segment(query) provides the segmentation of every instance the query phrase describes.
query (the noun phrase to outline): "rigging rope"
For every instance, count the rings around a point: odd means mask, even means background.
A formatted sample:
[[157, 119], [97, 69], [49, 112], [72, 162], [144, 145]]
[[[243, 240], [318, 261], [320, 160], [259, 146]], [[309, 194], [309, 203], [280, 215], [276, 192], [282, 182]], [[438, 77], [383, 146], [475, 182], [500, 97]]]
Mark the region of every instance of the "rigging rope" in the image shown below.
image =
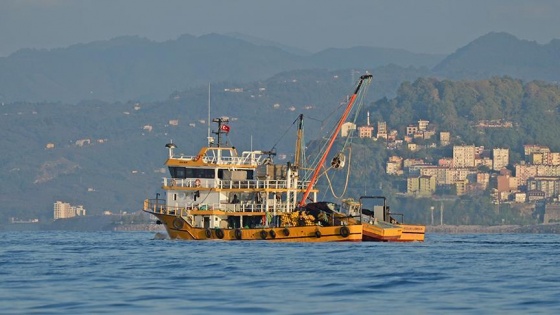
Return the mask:
[[[312, 175], [311, 182], [307, 187], [302, 199], [299, 204], [303, 206], [312, 186], [315, 185], [319, 177], [319, 171], [326, 167], [323, 165], [318, 165], [324, 163], [337, 137], [336, 133], [340, 132], [342, 126], [345, 122], [351, 110], [355, 110], [354, 117], [354, 125], [357, 120], [359, 111], [363, 107], [365, 95], [364, 90], [367, 90], [371, 82], [372, 76], [368, 74], [361, 77], [355, 91], [348, 100], [343, 113], [336, 123], [336, 128], [332, 129], [329, 136], [323, 144], [323, 147], [315, 157], [315, 160], [319, 159], [319, 162], [314, 162], [315, 166]], [[353, 139], [353, 132], [350, 132], [343, 144], [339, 154], [332, 161], [331, 166], [335, 166], [335, 168], [340, 168], [341, 164], [341, 160], [340, 156], [344, 157], [342, 153]], [[342, 195], [344, 195], [348, 187], [350, 172], [350, 166], [349, 166], [346, 179], [345, 187]], [[327, 174], [327, 180], [334, 196], [338, 198], [334, 192], [330, 179]], [[309, 173], [305, 173], [303, 179], [308, 181], [309, 177]], [[330, 170], [327, 168], [321, 175], [323, 175]], [[359, 89], [363, 86], [366, 89]], [[357, 102], [358, 106], [354, 108]]]
[[[354, 138], [354, 133], [355, 129], [350, 129], [345, 141], [340, 151], [338, 152], [344, 152], [345, 149], [348, 148], [349, 155], [348, 162], [348, 167], [343, 190], [341, 194], [337, 195], [334, 190], [331, 179], [328, 174], [328, 172], [331, 168], [324, 171], [322, 175], [325, 175], [331, 193], [334, 198], [340, 199], [346, 194], [349, 182], [351, 171], [351, 144]], [[354, 110], [354, 118], [352, 121], [355, 126], [360, 113], [364, 105], [364, 100], [370, 85], [371, 84], [367, 84], [358, 92], [356, 106]], [[326, 190], [324, 194], [326, 196]], [[333, 176], [334, 179], [336, 176]]]
[[[303, 178], [305, 180], [309, 180], [313, 171], [316, 167], [318, 163], [321, 158], [321, 154], [316, 154], [311, 162], [307, 163], [307, 165], [310, 165], [310, 169], [304, 173]], [[346, 104], [343, 102], [339, 102], [339, 106], [329, 113], [325, 119], [321, 120], [317, 119], [312, 119], [321, 122], [321, 126], [320, 131], [323, 131], [325, 127], [325, 122], [331, 119], [337, 111], [341, 110]], [[318, 152], [324, 152], [328, 144], [328, 139], [334, 135], [330, 133], [327, 138], [323, 138], [322, 145]]]
[[328, 182], [329, 187], [332, 194], [336, 199], [340, 199], [346, 194], [348, 186], [350, 176], [351, 162], [351, 147], [349, 147], [348, 163], [348, 167], [346, 177], [346, 179], [343, 191], [338, 197], [334, 191], [332, 184], [327, 172], [325, 172], [326, 178]]
[[276, 142], [272, 147], [270, 151], [274, 151], [274, 150], [278, 144], [286, 135], [291, 129], [293, 125], [294, 125], [297, 120], [296, 118], [296, 121], [293, 122], [292, 125], [289, 126], [282, 135]]

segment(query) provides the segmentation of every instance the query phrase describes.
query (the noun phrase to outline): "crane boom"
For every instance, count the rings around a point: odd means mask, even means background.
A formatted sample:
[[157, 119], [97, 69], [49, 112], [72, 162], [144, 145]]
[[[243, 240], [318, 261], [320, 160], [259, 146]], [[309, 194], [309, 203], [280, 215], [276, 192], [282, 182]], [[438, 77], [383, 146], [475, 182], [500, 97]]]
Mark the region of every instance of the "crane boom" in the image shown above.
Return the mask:
[[372, 78], [372, 74], [367, 74], [361, 76], [358, 84], [353, 94], [349, 100], [346, 107], [344, 112], [339, 121], [335, 130], [330, 139], [326, 149], [321, 158], [313, 173], [309, 183], [298, 205], [300, 207], [306, 206], [305, 205], [310, 192], [313, 188], [317, 180], [320, 171], [331, 149], [333, 144], [336, 139], [339, 132], [343, 124], [346, 120], [352, 108], [357, 97], [361, 87], [364, 81], [370, 82]]

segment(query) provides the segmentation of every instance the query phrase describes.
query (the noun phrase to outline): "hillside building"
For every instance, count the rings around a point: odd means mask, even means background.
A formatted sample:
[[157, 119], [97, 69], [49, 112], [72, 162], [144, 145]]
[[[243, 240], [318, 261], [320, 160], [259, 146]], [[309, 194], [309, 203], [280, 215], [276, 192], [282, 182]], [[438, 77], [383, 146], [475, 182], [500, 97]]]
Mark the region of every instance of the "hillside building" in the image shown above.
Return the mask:
[[493, 170], [498, 171], [506, 167], [509, 163], [509, 149], [503, 148], [494, 148], [492, 152], [492, 162], [493, 160], [492, 168]]
[[455, 182], [456, 190], [456, 194], [459, 196], [465, 195], [466, 194], [468, 190], [468, 186], [469, 182], [467, 179], [463, 179]]
[[375, 127], [367, 125], [369, 126], [362, 126], [358, 127], [358, 133], [360, 138], [372, 138], [373, 136], [373, 132], [374, 128]]
[[425, 120], [419, 120], [418, 123], [418, 129], [419, 131], [423, 131], [427, 130], [428, 124], [429, 126], [429, 121]]
[[374, 127], [370, 125], [370, 114], [368, 110], [367, 115], [367, 122], [366, 126], [362, 126], [358, 127], [358, 134], [360, 138], [371, 138], [373, 137], [373, 133]]
[[418, 127], [413, 125], [410, 125], [406, 127], [406, 135], [409, 136], [416, 134], [418, 131]]
[[383, 138], [387, 139], [388, 137], [388, 133], [387, 126], [386, 122], [380, 121], [378, 122], [377, 137], [378, 138]]
[[420, 174], [424, 176], [433, 176], [436, 180], [436, 186], [443, 185], [446, 181], [448, 168], [436, 166], [425, 166], [420, 169]]
[[451, 140], [450, 139], [450, 132], [442, 132], [444, 131], [440, 132], [440, 144], [441, 146], [445, 146], [449, 145]]
[[512, 195], [514, 195], [514, 202], [517, 203], [525, 203], [527, 198], [527, 197], [526, 193], [522, 192], [516, 192]]
[[421, 175], [407, 178], [407, 194], [419, 196], [431, 196], [435, 192], [436, 188], [436, 181], [435, 176], [425, 176]]
[[486, 190], [490, 182], [490, 174], [488, 173], [482, 173], [480, 172], [476, 174], [476, 178], [477, 188], [481, 190]]
[[550, 152], [550, 151], [549, 147], [545, 146], [530, 144], [526, 144], [528, 145], [524, 145], [524, 151], [525, 157], [529, 157], [532, 153], [539, 153]]
[[546, 198], [558, 198], [560, 191], [560, 177], [544, 176], [537, 176], [539, 177], [530, 178], [527, 182], [527, 190], [531, 191], [532, 190], [536, 190], [544, 192]]
[[465, 145], [461, 146], [453, 146], [453, 168], [462, 168], [475, 167], [475, 160], [476, 150], [474, 145]]
[[347, 123], [342, 124], [341, 129], [341, 137], [348, 137], [352, 131], [356, 130], [356, 126], [354, 123], [350, 122], [345, 122]]
[[475, 161], [475, 167], [484, 166], [488, 167], [488, 169], [492, 169], [493, 164], [493, 160], [487, 157], [482, 157], [484, 158], [476, 158]]
[[403, 163], [403, 158], [398, 156], [391, 156], [388, 161], [387, 164], [386, 169], [386, 173], [390, 175], [402, 175], [403, 173], [402, 167]]
[[55, 220], [60, 219], [69, 218], [77, 216], [84, 216], [86, 215], [86, 211], [82, 205], [75, 206], [71, 206], [69, 203], [65, 203], [60, 201], [56, 201], [54, 204], [54, 214], [53, 216]]

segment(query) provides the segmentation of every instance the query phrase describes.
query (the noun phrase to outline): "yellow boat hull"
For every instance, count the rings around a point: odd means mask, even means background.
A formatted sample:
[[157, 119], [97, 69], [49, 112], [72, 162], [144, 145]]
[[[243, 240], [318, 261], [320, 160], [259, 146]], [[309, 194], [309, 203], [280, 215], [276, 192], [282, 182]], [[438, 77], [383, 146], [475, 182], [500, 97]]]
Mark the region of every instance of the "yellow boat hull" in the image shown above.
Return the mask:
[[402, 234], [398, 241], [405, 242], [423, 242], [425, 239], [425, 226], [421, 225], [420, 225], [399, 224], [402, 228]]
[[391, 226], [389, 225], [385, 226], [381, 226], [367, 223], [363, 223], [363, 241], [380, 241], [384, 242], [393, 241], [397, 241], [402, 235], [402, 228], [395, 226]]
[[168, 234], [171, 239], [193, 240], [207, 240], [240, 241], [255, 240], [285, 242], [337, 242], [350, 241], [357, 242], [362, 241], [362, 237], [363, 225], [333, 226], [322, 226], [272, 227], [233, 229], [211, 229], [194, 227], [181, 217], [172, 215], [160, 214], [155, 214], [165, 227]]

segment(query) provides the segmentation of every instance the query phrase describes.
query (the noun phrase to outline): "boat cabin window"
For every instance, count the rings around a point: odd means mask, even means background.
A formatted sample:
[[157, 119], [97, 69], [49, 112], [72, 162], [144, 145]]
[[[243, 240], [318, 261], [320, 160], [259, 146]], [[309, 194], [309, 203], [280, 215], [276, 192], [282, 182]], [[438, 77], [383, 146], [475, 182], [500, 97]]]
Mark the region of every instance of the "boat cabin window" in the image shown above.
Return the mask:
[[169, 167], [169, 171], [172, 178], [214, 178], [214, 174], [215, 174], [213, 169], [194, 168], [176, 167]]
[[186, 178], [185, 173], [185, 168], [181, 167], [170, 167], [170, 172], [172, 177], [175, 178]]

